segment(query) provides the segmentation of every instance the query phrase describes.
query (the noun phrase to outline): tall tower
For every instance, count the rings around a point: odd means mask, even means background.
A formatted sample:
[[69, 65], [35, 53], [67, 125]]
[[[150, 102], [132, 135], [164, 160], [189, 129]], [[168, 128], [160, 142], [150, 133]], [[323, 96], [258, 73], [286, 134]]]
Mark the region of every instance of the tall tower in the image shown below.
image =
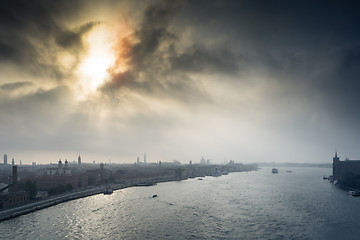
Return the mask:
[[4, 154], [4, 165], [7, 165], [7, 154]]
[[335, 152], [335, 156], [333, 158], [333, 164], [335, 162], [339, 162], [340, 161], [338, 156], [337, 153], [338, 152]]
[[17, 192], [18, 190], [18, 179], [17, 166], [13, 166], [12, 169], [12, 184], [14, 184], [10, 187], [9, 191], [12, 192]]
[[146, 164], [146, 153], [144, 153], [144, 164]]
[[15, 161], [13, 157], [12, 159], [12, 165], [14, 166], [15, 165]]
[[337, 152], [335, 152], [335, 156], [333, 158], [333, 181], [339, 180], [340, 176], [341, 166], [340, 168], [341, 163], [339, 158], [337, 154]]
[[140, 163], [140, 160], [138, 155], [137, 160], [137, 165], [141, 164]]
[[81, 158], [79, 153], [78, 160], [78, 167], [81, 167]]

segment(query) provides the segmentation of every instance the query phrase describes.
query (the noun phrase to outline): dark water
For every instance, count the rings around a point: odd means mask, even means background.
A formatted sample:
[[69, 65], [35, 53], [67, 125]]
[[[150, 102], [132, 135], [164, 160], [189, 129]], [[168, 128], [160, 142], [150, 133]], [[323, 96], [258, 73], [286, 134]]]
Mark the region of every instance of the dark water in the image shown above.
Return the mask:
[[[327, 181], [322, 179], [322, 175], [329, 175], [332, 169], [312, 168], [293, 168], [293, 173], [288, 173], [283, 169], [279, 168], [279, 174], [272, 174], [270, 169], [264, 167], [261, 171], [245, 173], [235, 173], [217, 178], [207, 177], [201, 181], [194, 179], [184, 181], [165, 183], [150, 187], [137, 187], [119, 190], [110, 195], [99, 195], [64, 203], [49, 208], [0, 223], [0, 238], [5, 239], [360, 239], [360, 222], [359, 218], [360, 208], [360, 198], [349, 196], [343, 191], [333, 186]], [[158, 198], [152, 198], [152, 194], [157, 194]]]

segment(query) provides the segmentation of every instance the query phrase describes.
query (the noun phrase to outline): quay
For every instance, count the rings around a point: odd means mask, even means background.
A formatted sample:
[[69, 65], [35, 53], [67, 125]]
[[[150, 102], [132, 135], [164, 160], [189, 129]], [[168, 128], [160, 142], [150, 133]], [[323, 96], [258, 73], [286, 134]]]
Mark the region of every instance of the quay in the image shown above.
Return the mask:
[[[183, 166], [179, 164], [168, 164], [159, 162], [158, 164], [138, 164], [121, 166], [116, 170], [105, 169], [104, 164], [100, 164], [100, 169], [88, 170], [83, 173], [72, 173], [68, 162], [66, 160], [64, 168], [61, 161], [60, 159], [56, 169], [50, 168], [46, 169], [46, 175], [24, 178], [22, 187], [27, 183], [34, 184], [34, 182], [41, 191], [46, 187], [48, 188], [48, 195], [35, 199], [34, 197], [29, 199], [29, 193], [23, 190], [19, 191], [20, 182], [18, 177], [17, 166], [12, 166], [12, 182], [7, 186], [0, 188], [0, 193], [6, 189], [10, 192], [0, 194], [1, 199], [0, 203], [0, 222], [65, 202], [98, 194], [102, 194], [108, 186], [113, 190], [117, 190], [129, 187], [143, 187], [155, 185], [161, 182], [179, 181], [197, 177], [214, 176], [220, 176], [224, 173], [226, 175], [230, 172], [239, 172], [257, 170], [257, 164], [236, 164], [232, 161], [226, 165], [212, 165], [208, 164], [204, 165], [190, 164]], [[51, 192], [58, 184], [62, 184], [66, 186], [61, 192]]]

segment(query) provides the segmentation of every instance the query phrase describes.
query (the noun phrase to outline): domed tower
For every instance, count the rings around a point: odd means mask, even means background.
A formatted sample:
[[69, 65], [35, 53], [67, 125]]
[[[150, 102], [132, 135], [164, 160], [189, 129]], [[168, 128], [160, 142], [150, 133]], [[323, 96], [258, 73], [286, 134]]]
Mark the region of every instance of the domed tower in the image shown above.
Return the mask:
[[58, 164], [58, 174], [62, 174], [63, 172], [62, 168], [63, 168], [62, 162], [61, 159], [59, 159]]

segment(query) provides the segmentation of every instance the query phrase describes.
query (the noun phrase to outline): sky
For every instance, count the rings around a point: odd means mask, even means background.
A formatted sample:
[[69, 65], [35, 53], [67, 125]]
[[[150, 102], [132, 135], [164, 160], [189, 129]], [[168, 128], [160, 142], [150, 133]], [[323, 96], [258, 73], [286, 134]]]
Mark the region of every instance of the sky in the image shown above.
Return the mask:
[[75, 161], [80, 153], [84, 162], [133, 163], [146, 152], [148, 162], [166, 161], [199, 162], [202, 156], [217, 164], [233, 160], [237, 162], [283, 162], [320, 163], [331, 162], [335, 151], [343, 158], [360, 159], [360, 30], [360, 4], [350, 1], [264, 1], [238, 0], [150, 1], [32, 0], [0, 1], [0, 153], [23, 163], [44, 163], [55, 162], [60, 158]]

